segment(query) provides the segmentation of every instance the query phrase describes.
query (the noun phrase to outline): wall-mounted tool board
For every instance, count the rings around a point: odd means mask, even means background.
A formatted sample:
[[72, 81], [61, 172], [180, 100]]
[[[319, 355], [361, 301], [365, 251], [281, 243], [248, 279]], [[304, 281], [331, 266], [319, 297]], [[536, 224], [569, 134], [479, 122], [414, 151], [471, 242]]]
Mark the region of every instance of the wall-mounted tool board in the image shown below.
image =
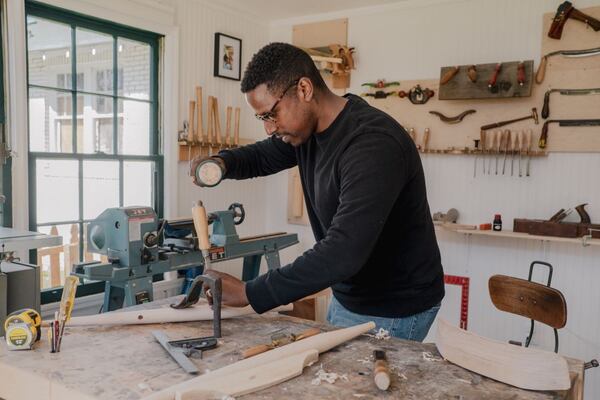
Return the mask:
[[[460, 65], [458, 71], [450, 81], [440, 87], [439, 98], [444, 100], [465, 99], [513, 98], [514, 97], [529, 97], [531, 94], [531, 90], [533, 83], [533, 60], [523, 61], [524, 74], [525, 80], [522, 86], [518, 84], [517, 78], [519, 61], [505, 62], [501, 63], [501, 68], [497, 77], [497, 83], [492, 91], [488, 86], [489, 82], [494, 73], [497, 63], [476, 64], [477, 76], [476, 82], [472, 82], [468, 77], [467, 72], [470, 65]], [[444, 76], [452, 67], [442, 67], [440, 71], [440, 78]]]
[[[509, 129], [513, 132], [531, 128], [534, 132], [532, 149], [538, 150], [537, 145], [543, 122], [541, 115], [544, 93], [551, 88], [587, 88], [600, 87], [600, 56], [568, 59], [560, 56], [549, 57], [544, 83], [540, 84], [533, 84], [531, 97], [503, 99], [459, 100], [439, 100], [439, 78], [414, 81], [402, 81], [400, 86], [393, 89], [407, 91], [417, 84], [435, 91], [435, 96], [423, 105], [415, 105], [406, 99], [391, 95], [385, 99], [364, 98], [371, 104], [387, 112], [401, 123], [407, 130], [412, 127], [417, 131], [417, 144], [421, 143], [425, 127], [430, 129], [429, 148], [433, 150], [440, 150], [452, 147], [460, 150], [466, 146], [473, 150], [474, 139], [480, 139], [480, 126], [490, 123], [522, 117], [531, 113], [532, 107], [536, 107], [541, 120], [538, 126], [532, 120], [522, 121], [499, 129]], [[600, 32], [595, 32], [579, 21], [570, 20], [566, 23], [561, 40], [550, 39], [547, 35], [554, 13], [543, 14], [542, 53], [535, 61], [536, 70], [541, 56], [551, 51], [566, 49], [583, 49], [600, 47]], [[545, 152], [600, 152], [600, 127], [560, 127], [555, 124], [550, 124], [548, 143]], [[566, 96], [555, 93], [550, 96], [550, 119], [593, 119], [600, 118], [600, 95]], [[451, 125], [441, 122], [439, 118], [429, 113], [430, 110], [440, 111], [447, 116], [454, 116], [468, 109], [475, 109], [477, 113], [469, 115], [459, 124]], [[600, 7], [593, 7], [580, 10], [600, 20]]]

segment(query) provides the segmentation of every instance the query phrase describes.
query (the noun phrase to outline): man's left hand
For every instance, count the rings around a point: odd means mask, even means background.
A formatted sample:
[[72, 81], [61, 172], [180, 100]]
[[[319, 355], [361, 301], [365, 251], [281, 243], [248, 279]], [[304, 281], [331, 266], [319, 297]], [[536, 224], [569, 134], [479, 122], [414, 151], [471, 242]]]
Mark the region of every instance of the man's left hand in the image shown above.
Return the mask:
[[[244, 282], [229, 274], [211, 269], [204, 272], [204, 275], [207, 275], [213, 278], [221, 278], [222, 286], [222, 304], [227, 306], [236, 307], [244, 307], [250, 304], [246, 295], [245, 286]], [[212, 305], [213, 300], [210, 294], [207, 297], [208, 303]], [[204, 290], [209, 289], [208, 285], [204, 285]]]

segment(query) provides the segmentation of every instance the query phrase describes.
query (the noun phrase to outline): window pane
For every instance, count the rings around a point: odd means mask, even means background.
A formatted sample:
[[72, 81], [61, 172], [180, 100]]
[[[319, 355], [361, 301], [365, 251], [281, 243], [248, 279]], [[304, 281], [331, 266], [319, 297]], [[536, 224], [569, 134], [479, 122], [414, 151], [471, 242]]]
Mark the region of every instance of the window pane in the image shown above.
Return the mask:
[[150, 59], [151, 49], [149, 44], [126, 39], [118, 38], [117, 43], [118, 54], [117, 59], [119, 72], [118, 87], [118, 94], [122, 96], [148, 100], [150, 91]]
[[119, 110], [118, 115], [118, 142], [119, 154], [136, 155], [150, 155], [150, 142], [149, 138], [150, 130], [150, 104], [145, 102], [118, 99]]
[[86, 95], [78, 95], [78, 111], [80, 110], [81, 114], [78, 113], [78, 122], [80, 121], [77, 132], [78, 153], [94, 153], [103, 152], [107, 154], [113, 154], [113, 98], [104, 96]]
[[83, 29], [77, 27], [76, 32], [76, 44], [77, 48], [76, 55], [78, 77], [82, 75], [81, 83], [78, 79], [77, 90], [82, 90], [113, 95], [113, 37], [109, 35]]
[[107, 208], [119, 206], [119, 166], [117, 161], [83, 161], [83, 189], [84, 219], [94, 219], [103, 211]]
[[153, 206], [153, 178], [152, 180], [154, 162], [124, 162], [124, 183], [123, 187], [124, 193], [124, 206]]
[[29, 88], [29, 115], [30, 151], [43, 152], [59, 152], [72, 153], [72, 95], [69, 93], [52, 90]]
[[56, 22], [33, 16], [27, 16], [27, 25], [28, 63], [28, 69], [29, 83], [39, 85], [62, 88], [71, 88], [72, 71], [71, 64], [71, 57], [72, 53], [71, 44], [71, 29], [69, 25], [63, 24]]
[[72, 268], [73, 263], [79, 262], [79, 234], [78, 223], [73, 224], [57, 225], [38, 227], [38, 231], [42, 233], [62, 236], [63, 244], [61, 245], [37, 249], [37, 263], [41, 269], [41, 289], [58, 287], [63, 285], [65, 277], [69, 275]]
[[37, 223], [44, 223], [56, 221], [78, 220], [79, 216], [79, 209], [78, 192], [79, 188], [78, 177], [78, 161], [74, 160], [59, 160], [37, 159], [36, 164], [36, 201]]

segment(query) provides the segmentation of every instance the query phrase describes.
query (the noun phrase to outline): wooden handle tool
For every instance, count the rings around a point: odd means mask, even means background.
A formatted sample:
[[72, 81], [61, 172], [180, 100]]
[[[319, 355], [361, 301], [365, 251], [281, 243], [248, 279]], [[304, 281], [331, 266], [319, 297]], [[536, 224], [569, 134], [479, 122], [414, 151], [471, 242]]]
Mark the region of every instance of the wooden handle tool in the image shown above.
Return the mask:
[[444, 74], [440, 79], [440, 85], [444, 85], [450, 81], [457, 74], [459, 70], [459, 66], [454, 66], [456, 67], [452, 67], [446, 72]]
[[270, 344], [263, 344], [251, 347], [247, 349], [242, 352], [242, 358], [248, 358], [265, 352], [278, 347], [313, 336], [321, 333], [321, 330], [318, 328], [310, 328], [297, 335], [285, 335], [285, 338], [273, 339]]
[[227, 147], [231, 146], [231, 136], [230, 138], [231, 130], [231, 125], [232, 107], [228, 106], [226, 110], [226, 128], [225, 139], [225, 143]]
[[207, 101], [207, 135], [208, 151], [210, 156], [212, 154], [213, 134], [213, 114], [212, 110], [213, 104], [213, 98], [212, 96], [208, 96]]
[[197, 119], [197, 125], [196, 134], [198, 138], [199, 143], [202, 145], [204, 141], [203, 137], [204, 133], [203, 125], [202, 98], [202, 87], [198, 86], [196, 88], [196, 97]]
[[198, 244], [199, 248], [202, 252], [204, 259], [205, 263], [204, 267], [204, 271], [210, 269], [210, 259], [209, 250], [211, 246], [209, 241], [208, 224], [208, 220], [205, 208], [204, 207], [202, 201], [198, 200], [192, 207], [192, 215], [194, 226], [198, 240]]
[[221, 136], [220, 115], [218, 105], [218, 98], [215, 97], [213, 103], [213, 109], [215, 125], [216, 142], [219, 148], [220, 146], [221, 148], [222, 140]]
[[192, 99], [189, 103], [188, 125], [188, 144], [194, 144], [195, 142], [195, 124], [194, 120], [196, 104]]
[[481, 130], [480, 133], [480, 142], [482, 157], [482, 160], [483, 174], [485, 174], [485, 159], [483, 156], [485, 156], [485, 152], [487, 147], [486, 145], [487, 133], [485, 130]]
[[238, 106], [237, 108], [236, 106], [235, 111], [234, 133], [234, 146], [238, 147], [239, 145], [239, 134], [240, 114], [241, 110]]
[[423, 150], [425, 153], [428, 149], [428, 145], [430, 137], [430, 129], [428, 128], [426, 128], [424, 132], [423, 141]]
[[389, 388], [391, 381], [389, 369], [384, 350], [375, 350], [373, 354], [374, 356], [374, 369], [373, 374], [375, 383], [378, 388], [385, 391]]
[[545, 74], [547, 62], [547, 56], [543, 56], [540, 61], [537, 72], [536, 73], [535, 79], [536, 83], [541, 84], [545, 78]]

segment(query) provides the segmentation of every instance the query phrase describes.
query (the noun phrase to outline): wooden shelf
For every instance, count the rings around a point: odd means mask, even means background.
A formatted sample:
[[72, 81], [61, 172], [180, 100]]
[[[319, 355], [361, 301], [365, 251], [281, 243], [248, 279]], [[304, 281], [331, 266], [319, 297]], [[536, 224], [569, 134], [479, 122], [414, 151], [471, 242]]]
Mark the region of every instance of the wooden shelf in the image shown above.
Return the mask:
[[590, 239], [584, 240], [584, 238], [570, 238], [549, 236], [533, 235], [510, 231], [486, 231], [476, 230], [456, 229], [446, 228], [440, 225], [436, 225], [437, 229], [464, 234], [482, 236], [516, 239], [534, 240], [552, 242], [559, 242], [579, 244], [585, 247], [588, 246], [600, 246], [600, 239]]
[[216, 154], [222, 150], [235, 148], [256, 142], [254, 141], [256, 140], [240, 138], [239, 140], [239, 144], [227, 144], [223, 143], [219, 144], [213, 142], [212, 144], [205, 142], [201, 144], [197, 142], [193, 144], [188, 144], [187, 142], [183, 141], [178, 142], [179, 148], [179, 161], [189, 161], [191, 155], [192, 159], [198, 156], [203, 155]]
[[[468, 148], [460, 149], [456, 148], [440, 149], [424, 149], [419, 148], [419, 153], [436, 154], [463, 155], [492, 156], [499, 156], [504, 157], [505, 152], [486, 151], [476, 150]], [[548, 153], [544, 151], [535, 151], [531, 150], [528, 155], [526, 152], [521, 152], [521, 156], [524, 161], [528, 157], [544, 157], [548, 156]], [[513, 156], [518, 157], [520, 152], [507, 151], [507, 157], [511, 157]]]

